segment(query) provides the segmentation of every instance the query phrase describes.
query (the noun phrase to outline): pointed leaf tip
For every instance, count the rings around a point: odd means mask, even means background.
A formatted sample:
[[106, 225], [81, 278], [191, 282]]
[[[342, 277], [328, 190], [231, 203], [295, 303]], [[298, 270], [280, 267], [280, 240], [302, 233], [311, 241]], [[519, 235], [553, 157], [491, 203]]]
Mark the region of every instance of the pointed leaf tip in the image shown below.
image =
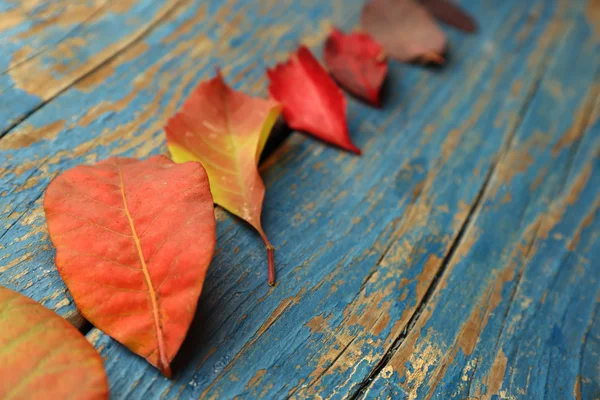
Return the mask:
[[309, 49], [301, 45], [296, 52], [292, 53], [288, 61], [266, 70], [270, 81], [269, 90], [271, 96], [282, 104], [284, 117], [289, 126], [294, 129], [306, 132], [324, 141], [360, 155], [360, 150], [352, 143], [348, 130], [346, 112], [346, 100], [343, 93], [327, 72], [319, 63]]
[[325, 43], [324, 52], [324, 58], [325, 64], [336, 81], [349, 92], [375, 106], [380, 107], [380, 90], [387, 74], [388, 68], [383, 49], [371, 36], [365, 33], [353, 33], [347, 35], [337, 28], [334, 28]]
[[[281, 111], [281, 106], [272, 99], [255, 98], [233, 90], [225, 82], [221, 74], [217, 73], [215, 77], [199, 84], [185, 102], [181, 110], [170, 119], [165, 129], [168, 147], [175, 162], [198, 161], [203, 164], [208, 174], [215, 203], [251, 224], [259, 233], [268, 249], [270, 244], [262, 229], [261, 217], [265, 188], [257, 167], [262, 152], [272, 129]], [[272, 250], [268, 254], [268, 268], [269, 280], [276, 275]]]
[[97, 327], [161, 370], [167, 376], [171, 375], [170, 364], [184, 339], [193, 317], [206, 273], [214, 250], [216, 239], [214, 208], [207, 175], [201, 165], [195, 162], [178, 165], [163, 156], [155, 156], [143, 161], [129, 158], [114, 157], [91, 166], [78, 166], [61, 174], [51, 182], [45, 194], [44, 205], [50, 237], [57, 250], [56, 261], [57, 268], [84, 317]]
[[445, 23], [468, 33], [474, 33], [479, 29], [476, 21], [471, 15], [458, 5], [448, 0], [421, 0], [421, 4], [437, 19]]
[[437, 53], [433, 52], [428, 52], [424, 54], [419, 58], [419, 62], [424, 65], [430, 64], [443, 65], [446, 61], [444, 57], [441, 55]]

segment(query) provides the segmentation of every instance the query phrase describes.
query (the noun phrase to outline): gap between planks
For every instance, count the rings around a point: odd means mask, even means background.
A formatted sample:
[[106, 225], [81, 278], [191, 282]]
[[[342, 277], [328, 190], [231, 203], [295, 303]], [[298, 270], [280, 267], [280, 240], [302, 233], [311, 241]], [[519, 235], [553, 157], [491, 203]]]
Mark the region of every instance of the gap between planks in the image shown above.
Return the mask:
[[[373, 377], [377, 375], [400, 346], [421, 315], [427, 304], [432, 294], [436, 289], [439, 281], [445, 271], [447, 266], [452, 260], [456, 250], [461, 245], [465, 234], [470, 227], [474, 217], [479, 212], [481, 201], [487, 192], [489, 183], [499, 161], [512, 146], [512, 138], [520, 125], [532, 99], [538, 87], [546, 65], [543, 64], [534, 84], [530, 90], [518, 115], [517, 121], [509, 136], [503, 149], [498, 153], [503, 155], [495, 159], [487, 173], [484, 181], [465, 219], [441, 264], [440, 268], [437, 272], [428, 288], [424, 297], [419, 304], [403, 330], [395, 340], [390, 348], [364, 381], [360, 385], [358, 389], [350, 398], [357, 398], [361, 396]], [[43, 102], [20, 120], [4, 132], [0, 134], [0, 138], [26, 119], [79, 81], [92, 74], [133, 45], [154, 29], [171, 13], [179, 7], [175, 6], [159, 20], [149, 26], [145, 32], [126, 46], [111, 55], [94, 68], [72, 82], [48, 100]], [[277, 141], [264, 151], [263, 159], [274, 151], [285, 139], [290, 133], [289, 128], [280, 135], [271, 136]], [[91, 329], [91, 325], [87, 323], [80, 329], [86, 333]]]
[[[443, 259], [439, 268], [434, 276], [423, 297], [401, 332], [380, 360], [352, 394], [347, 398], [354, 400], [362, 398], [374, 378], [378, 376], [401, 346], [419, 319], [429, 302], [447, 268], [452, 262], [457, 250], [461, 247], [464, 238], [481, 209], [482, 200], [487, 197], [490, 187], [490, 183], [499, 163], [509, 152], [513, 145], [515, 135], [521, 125], [533, 99], [538, 90], [549, 63], [547, 57], [543, 57], [544, 61], [538, 69], [534, 82], [526, 96], [523, 106], [519, 110], [516, 121], [497, 157], [493, 161], [475, 198], [459, 231]], [[384, 251], [382, 258], [386, 255]]]

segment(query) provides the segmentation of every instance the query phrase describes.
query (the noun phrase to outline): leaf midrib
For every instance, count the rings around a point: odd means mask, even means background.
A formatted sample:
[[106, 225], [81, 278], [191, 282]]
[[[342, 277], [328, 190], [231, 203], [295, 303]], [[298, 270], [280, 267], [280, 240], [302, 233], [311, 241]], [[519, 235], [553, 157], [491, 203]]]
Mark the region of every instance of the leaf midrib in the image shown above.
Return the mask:
[[154, 320], [155, 330], [158, 348], [158, 366], [161, 371], [168, 371], [169, 367], [169, 363], [166, 357], [166, 352], [160, 320], [160, 316], [158, 306], [157, 296], [152, 283], [148, 268], [145, 261], [139, 238], [136, 231], [133, 219], [129, 210], [126, 197], [122, 170], [121, 170], [119, 163], [114, 163], [118, 170], [120, 183], [119, 184], [121, 192], [124, 209], [125, 214], [128, 220], [131, 230], [133, 239], [137, 250], [145, 280], [151, 300]]
[[[234, 155], [233, 159], [237, 173], [235, 174], [238, 182], [238, 186], [241, 192], [241, 197], [245, 200], [241, 208], [247, 207], [246, 204], [250, 203], [250, 199], [248, 198], [245, 185], [242, 179], [242, 171], [239, 163], [238, 148], [234, 136], [231, 120], [231, 116], [228, 104], [228, 94], [225, 87], [221, 94], [221, 98], [225, 115], [227, 135], [230, 140]], [[254, 225], [254, 215], [251, 215], [248, 222]], [[241, 218], [246, 220], [243, 215], [239, 215]], [[259, 225], [260, 221], [258, 221]]]

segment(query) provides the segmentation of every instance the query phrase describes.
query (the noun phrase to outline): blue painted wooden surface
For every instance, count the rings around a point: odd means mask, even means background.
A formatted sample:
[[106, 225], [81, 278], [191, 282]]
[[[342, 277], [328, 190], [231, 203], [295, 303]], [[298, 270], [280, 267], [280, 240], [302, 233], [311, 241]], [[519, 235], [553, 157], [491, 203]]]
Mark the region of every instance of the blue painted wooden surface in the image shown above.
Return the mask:
[[364, 394], [364, 398], [410, 397], [439, 398], [450, 395], [457, 398], [501, 397], [550, 398], [560, 399], [576, 397], [590, 399], [598, 397], [598, 355], [596, 346], [595, 367], [583, 362], [595, 350], [586, 347], [600, 331], [592, 329], [600, 297], [600, 119], [599, 87], [597, 82], [600, 60], [597, 41], [589, 27], [577, 16], [567, 21], [554, 56], [548, 63], [509, 148], [502, 153], [470, 224], [425, 311], [384, 369], [377, 376]]
[[[84, 0], [75, 2], [68, 0], [46, 2], [42, 1], [20, 2], [5, 0], [0, 3], [0, 90], [0, 136], [33, 111], [113, 56], [133, 43], [162, 19], [176, 5], [177, 1], [160, 0], [144, 1], [121, 0], [112, 2], [105, 0]], [[98, 79], [94, 80], [84, 80], [78, 84], [80, 88], [91, 88], [100, 83]], [[114, 72], [105, 68], [104, 76]]]
[[[353, 139], [365, 152], [357, 158], [294, 133], [261, 166], [267, 189], [263, 224], [277, 250], [278, 284], [273, 289], [265, 285], [264, 247], [253, 231], [218, 208], [218, 249], [208, 276], [195, 321], [175, 363], [175, 379], [169, 380], [94, 328], [87, 335], [105, 358], [113, 398], [345, 398], [354, 396], [364, 398], [593, 398], [600, 396], [598, 304], [600, 300], [599, 233], [600, 135], [598, 85], [600, 7], [598, 1], [462, 1], [480, 22], [481, 32], [471, 37], [447, 29], [451, 46], [450, 64], [439, 71], [392, 63], [383, 110], [375, 110], [349, 99], [349, 123]], [[0, 140], [0, 283], [36, 299], [80, 326], [84, 325], [53, 265], [54, 253], [46, 232], [40, 197], [51, 178], [67, 168], [116, 154], [144, 157], [164, 150], [162, 126], [199, 80], [211, 76], [215, 65], [223, 66], [224, 74], [233, 87], [264, 96], [264, 67], [281, 60], [301, 41], [318, 50], [332, 23], [348, 29], [357, 23], [362, 0], [285, 2], [232, 0], [178, 3], [137, 40], [110, 56], [111, 44], [129, 40], [127, 32], [114, 32], [97, 45], [107, 51], [93, 64], [87, 51], [72, 57], [83, 67], [98, 66], [80, 81], [73, 77], [60, 82], [64, 87], [31, 108], [41, 107]], [[154, 16], [159, 7], [143, 1], [130, 3]], [[0, 109], [15, 121], [31, 111]], [[7, 92], [2, 101], [17, 102], [21, 93]], [[45, 44], [60, 41], [60, 34], [46, 33]], [[130, 22], [130, 33], [149, 22]], [[97, 30], [83, 22], [80, 29]]]

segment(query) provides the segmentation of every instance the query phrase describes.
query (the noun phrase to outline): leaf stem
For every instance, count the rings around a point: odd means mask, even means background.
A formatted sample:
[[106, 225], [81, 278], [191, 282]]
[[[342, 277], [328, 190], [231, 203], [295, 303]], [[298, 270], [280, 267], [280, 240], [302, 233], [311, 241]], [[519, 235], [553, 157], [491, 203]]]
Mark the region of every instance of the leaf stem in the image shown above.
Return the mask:
[[274, 248], [269, 242], [266, 246], [268, 261], [268, 282], [269, 286], [274, 286], [275, 284], [275, 273], [274, 252]]
[[274, 251], [275, 249], [269, 241], [265, 233], [260, 229], [258, 231], [266, 246], [268, 262], [268, 282], [269, 286], [275, 286], [275, 270]]

